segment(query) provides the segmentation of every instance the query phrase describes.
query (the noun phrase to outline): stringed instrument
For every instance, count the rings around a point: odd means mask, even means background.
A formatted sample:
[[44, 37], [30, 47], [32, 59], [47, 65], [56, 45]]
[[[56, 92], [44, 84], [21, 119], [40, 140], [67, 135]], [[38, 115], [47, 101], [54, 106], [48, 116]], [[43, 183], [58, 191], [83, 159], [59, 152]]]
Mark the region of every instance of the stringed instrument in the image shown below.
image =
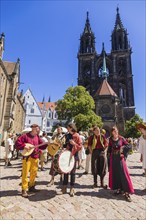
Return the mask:
[[58, 151], [60, 148], [60, 144], [58, 143], [53, 143], [55, 142], [51, 143], [48, 145], [48, 152], [50, 156], [55, 156]]
[[32, 154], [35, 148], [38, 148], [48, 143], [49, 142], [45, 142], [41, 144], [35, 146], [29, 143], [26, 143], [26, 146], [30, 146], [32, 148], [28, 149], [25, 149], [25, 148], [22, 150], [20, 150], [20, 154], [21, 152], [22, 156], [26, 156], [24, 157], [28, 156]]
[[63, 140], [66, 134], [63, 135], [63, 136], [59, 138], [57, 137], [56, 136], [54, 140], [52, 140], [52, 141], [48, 146], [48, 152], [50, 156], [55, 156], [59, 149], [63, 146], [64, 142], [64, 140]]

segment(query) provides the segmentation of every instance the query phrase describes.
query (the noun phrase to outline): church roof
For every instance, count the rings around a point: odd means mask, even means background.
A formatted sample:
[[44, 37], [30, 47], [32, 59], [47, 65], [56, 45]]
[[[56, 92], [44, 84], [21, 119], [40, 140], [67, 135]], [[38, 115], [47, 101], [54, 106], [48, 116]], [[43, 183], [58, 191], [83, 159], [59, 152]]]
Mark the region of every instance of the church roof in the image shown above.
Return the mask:
[[95, 95], [99, 95], [97, 96], [101, 95], [105, 95], [116, 96], [117, 98], [117, 95], [114, 91], [109, 84], [106, 79], [104, 79], [101, 85], [97, 91]]
[[38, 107], [39, 105], [40, 109], [44, 109], [44, 108], [48, 111], [50, 109], [53, 111], [56, 107], [56, 103], [54, 102], [38, 102]]

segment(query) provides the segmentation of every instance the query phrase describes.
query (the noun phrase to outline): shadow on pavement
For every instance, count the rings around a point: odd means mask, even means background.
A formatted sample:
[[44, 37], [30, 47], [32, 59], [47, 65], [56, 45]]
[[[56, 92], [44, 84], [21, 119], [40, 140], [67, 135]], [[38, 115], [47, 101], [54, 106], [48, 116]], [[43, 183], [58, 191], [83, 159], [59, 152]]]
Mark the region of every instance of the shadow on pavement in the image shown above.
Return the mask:
[[75, 185], [76, 188], [80, 188], [85, 189], [85, 188], [90, 189], [92, 188], [92, 185], [81, 185], [77, 183]]
[[50, 199], [56, 196], [56, 191], [54, 190], [48, 190], [42, 189], [44, 190], [41, 190], [38, 192], [34, 194], [29, 194], [28, 200], [29, 199], [31, 201], [41, 201]]
[[6, 179], [11, 180], [16, 179], [20, 179], [20, 177], [15, 175], [16, 176], [12, 175], [14, 176], [6, 176], [1, 178], [1, 180]]
[[133, 194], [140, 196], [145, 196], [146, 194], [146, 190], [134, 189], [135, 193]]
[[129, 169], [142, 169], [142, 168], [141, 164], [140, 166], [128, 166]]
[[82, 191], [82, 192], [79, 191], [74, 194], [77, 196], [85, 196], [96, 197], [100, 198], [113, 199], [118, 201], [121, 200], [125, 200], [125, 197], [122, 195], [115, 196], [111, 191], [110, 189], [104, 190], [106, 189], [99, 189], [99, 191], [85, 192]]
[[5, 167], [5, 169], [9, 169], [18, 168], [22, 168], [22, 165], [18, 166], [16, 166], [12, 164], [12, 166]]
[[48, 181], [36, 181], [36, 185], [47, 185], [48, 183]]
[[137, 173], [133, 174], [130, 173], [130, 176], [144, 176], [141, 174], [135, 174]]
[[6, 191], [1, 191], [0, 196], [3, 197], [12, 196], [16, 196], [21, 193], [17, 190], [8, 190]]

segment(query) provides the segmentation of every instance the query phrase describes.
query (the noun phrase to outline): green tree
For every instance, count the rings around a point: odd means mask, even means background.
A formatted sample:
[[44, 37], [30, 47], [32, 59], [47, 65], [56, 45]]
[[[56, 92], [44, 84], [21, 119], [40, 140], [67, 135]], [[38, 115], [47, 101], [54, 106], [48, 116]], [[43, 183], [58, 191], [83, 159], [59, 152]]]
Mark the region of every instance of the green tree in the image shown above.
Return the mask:
[[142, 117], [141, 119], [140, 116], [138, 114], [134, 114], [136, 115], [128, 121], [126, 121], [125, 128], [125, 137], [130, 137], [137, 138], [141, 135], [139, 131], [137, 130], [136, 125], [138, 123], [144, 122], [143, 121]]
[[75, 124], [76, 123], [78, 130], [86, 130], [94, 124], [95, 124], [101, 127], [103, 123], [102, 122], [101, 117], [97, 116], [94, 111], [95, 107], [95, 104], [93, 99], [83, 86], [78, 86], [74, 87], [70, 87], [66, 90], [66, 94], [64, 96], [62, 100], [58, 100], [56, 109], [58, 116], [59, 119], [70, 121], [74, 120]]

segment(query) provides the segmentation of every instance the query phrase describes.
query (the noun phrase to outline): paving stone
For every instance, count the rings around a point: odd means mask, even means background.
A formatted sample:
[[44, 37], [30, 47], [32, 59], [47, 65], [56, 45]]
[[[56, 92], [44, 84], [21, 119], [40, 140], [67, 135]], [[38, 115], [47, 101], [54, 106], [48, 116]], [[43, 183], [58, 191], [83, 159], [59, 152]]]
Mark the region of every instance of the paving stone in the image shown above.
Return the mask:
[[[104, 219], [111, 220], [111, 219], [118, 220], [146, 220], [146, 214], [145, 210], [146, 206], [146, 194], [143, 190], [145, 186], [145, 179], [142, 175], [143, 172], [141, 164], [139, 161], [140, 154], [136, 152], [128, 156], [127, 163], [135, 191], [135, 194], [131, 195], [132, 203], [126, 202], [123, 196], [113, 196], [113, 192], [109, 189], [105, 190], [99, 187], [95, 189], [92, 189], [93, 182], [93, 178], [91, 174], [83, 175], [84, 170], [77, 170], [75, 189], [75, 196], [71, 198], [69, 194], [70, 188], [68, 185], [67, 194], [59, 195], [56, 192], [61, 190], [60, 175], [55, 176], [55, 185], [47, 188], [47, 184], [50, 178], [49, 171], [51, 165], [50, 161], [45, 165], [46, 171], [42, 172], [38, 172], [38, 175], [35, 187], [41, 190], [39, 193], [33, 194], [28, 198], [22, 198], [21, 193], [21, 185], [20, 187], [21, 180], [20, 176], [21, 172], [21, 159], [16, 160], [12, 160], [13, 167], [9, 168], [4, 168], [4, 162], [0, 155], [0, 167], [1, 183], [0, 187], [1, 191], [0, 207], [1, 214], [0, 219], [4, 219], [11, 220], [16, 219], [20, 220], [22, 219], [29, 220], [36, 219], [49, 220], [53, 219], [56, 220], [60, 219], [65, 220], [76, 219], [80, 220], [84, 219], [93, 220], [95, 219], [100, 220]], [[108, 172], [105, 178], [105, 183], [108, 184]], [[99, 186], [100, 182], [98, 182]]]

